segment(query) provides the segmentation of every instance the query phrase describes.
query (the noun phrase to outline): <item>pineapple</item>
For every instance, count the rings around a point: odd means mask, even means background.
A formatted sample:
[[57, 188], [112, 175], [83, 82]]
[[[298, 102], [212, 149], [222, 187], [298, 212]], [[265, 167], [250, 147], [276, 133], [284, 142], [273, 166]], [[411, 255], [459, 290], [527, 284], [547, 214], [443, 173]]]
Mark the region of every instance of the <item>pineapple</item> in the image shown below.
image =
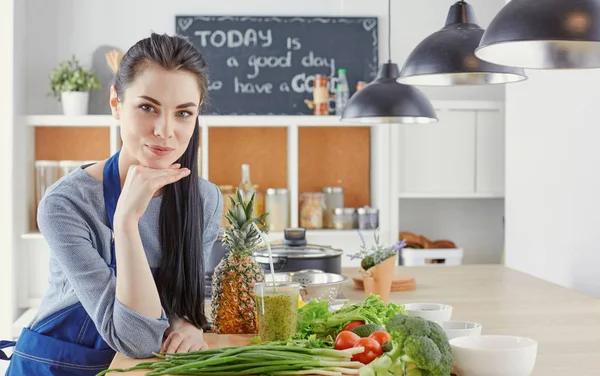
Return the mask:
[[213, 322], [212, 329], [215, 333], [224, 334], [250, 334], [257, 333], [257, 320], [254, 296], [254, 284], [265, 280], [264, 269], [252, 259], [252, 254], [261, 242], [261, 237], [257, 227], [262, 231], [266, 231], [266, 225], [264, 221], [267, 215], [266, 213], [258, 217], [252, 217], [255, 200], [254, 193], [247, 203], [243, 200], [241, 193], [237, 190], [235, 198], [229, 197], [231, 205], [225, 217], [230, 224], [224, 230], [223, 245], [229, 251], [216, 267], [212, 279], [212, 314]]

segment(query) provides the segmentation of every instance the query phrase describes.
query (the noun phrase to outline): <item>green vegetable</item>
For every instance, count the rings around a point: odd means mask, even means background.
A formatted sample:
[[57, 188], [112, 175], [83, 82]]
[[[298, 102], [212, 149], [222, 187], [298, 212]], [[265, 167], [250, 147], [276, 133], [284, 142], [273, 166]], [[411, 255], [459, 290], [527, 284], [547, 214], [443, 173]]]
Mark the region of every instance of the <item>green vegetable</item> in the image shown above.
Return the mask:
[[393, 346], [389, 341], [382, 345], [382, 348], [383, 352], [390, 352], [392, 350]]
[[362, 363], [351, 360], [352, 356], [364, 351], [363, 347], [350, 348], [346, 350], [318, 349], [299, 347], [291, 343], [283, 345], [278, 342], [271, 342], [260, 345], [252, 346], [233, 347], [177, 354], [170, 353], [154, 354], [162, 360], [150, 362], [145, 362], [128, 369], [112, 369], [101, 372], [96, 376], [102, 376], [109, 372], [126, 372], [134, 370], [149, 370], [146, 376], [173, 375], [201, 375], [239, 376], [252, 374], [269, 375], [298, 375], [302, 374], [340, 376], [344, 374], [357, 374]]
[[374, 324], [382, 326], [391, 318], [398, 314], [407, 315], [403, 306], [392, 303], [386, 303], [377, 295], [372, 294], [361, 303], [357, 304], [352, 304], [346, 303], [340, 310], [333, 312], [329, 311], [328, 301], [312, 300], [299, 309], [297, 331], [295, 338], [304, 339], [313, 334], [319, 339], [323, 339], [332, 341], [345, 325], [353, 321], [363, 321], [367, 324]]
[[[291, 339], [287, 341], [273, 341], [268, 344], [275, 345], [283, 345], [300, 347], [305, 348], [334, 348], [334, 342], [321, 340], [316, 337], [316, 335], [311, 335], [306, 339]], [[259, 336], [256, 336], [249, 339], [250, 345], [256, 345], [264, 343]]]
[[375, 324], [366, 324], [357, 327], [351, 330], [354, 333], [363, 338], [365, 337], [369, 337], [373, 332], [380, 331], [385, 331], [386, 329], [382, 326]]
[[[377, 365], [375, 361], [364, 368], [369, 368], [378, 376], [393, 376], [397, 375], [416, 376], [448, 376], [452, 369], [452, 358], [451, 349], [446, 334], [438, 324], [418, 317], [410, 317], [402, 315], [396, 315], [386, 323], [387, 330], [391, 337], [392, 350], [381, 356]], [[361, 369], [360, 376], [373, 375]], [[388, 369], [379, 369], [383, 365], [389, 364]]]

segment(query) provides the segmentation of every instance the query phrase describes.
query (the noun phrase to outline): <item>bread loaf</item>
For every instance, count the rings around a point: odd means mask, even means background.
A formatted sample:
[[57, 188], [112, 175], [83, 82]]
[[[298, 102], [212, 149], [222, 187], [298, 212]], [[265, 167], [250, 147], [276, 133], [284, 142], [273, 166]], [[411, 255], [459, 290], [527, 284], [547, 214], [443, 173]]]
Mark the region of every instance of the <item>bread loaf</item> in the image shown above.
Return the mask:
[[399, 233], [399, 240], [406, 240], [406, 248], [423, 249], [446, 249], [457, 248], [454, 242], [447, 240], [443, 240], [431, 241], [425, 236], [416, 234], [412, 232], [403, 231]]
[[431, 243], [428, 239], [423, 236], [410, 232], [400, 232], [399, 238], [406, 241], [406, 247], [409, 248], [422, 249], [426, 248]]
[[456, 244], [449, 240], [436, 240], [438, 241], [430, 242], [428, 245], [427, 243], [425, 248], [434, 249], [439, 249], [456, 248]]

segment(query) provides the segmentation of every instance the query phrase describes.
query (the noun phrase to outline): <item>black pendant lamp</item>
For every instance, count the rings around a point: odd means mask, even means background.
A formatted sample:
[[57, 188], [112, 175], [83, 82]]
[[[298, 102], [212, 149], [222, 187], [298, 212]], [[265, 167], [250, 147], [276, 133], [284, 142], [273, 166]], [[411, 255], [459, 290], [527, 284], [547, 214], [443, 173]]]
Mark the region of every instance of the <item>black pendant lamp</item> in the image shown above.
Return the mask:
[[459, 1], [450, 7], [444, 27], [423, 40], [411, 53], [402, 69], [398, 82], [410, 85], [422, 85], [441, 86], [502, 84], [522, 81], [528, 78], [523, 69], [494, 64], [481, 60], [475, 56], [475, 52], [485, 31], [478, 25], [475, 13], [472, 6], [464, 1]]
[[371, 124], [380, 123], [430, 123], [438, 121], [435, 111], [427, 97], [417, 88], [399, 83], [396, 81], [400, 74], [398, 65], [391, 62], [391, 4], [388, 0], [388, 50], [389, 58], [387, 63], [382, 64], [374, 81], [368, 84], [351, 96], [342, 113], [341, 121], [365, 123]]
[[555, 69], [596, 68], [600, 67], [600, 1], [596, 0], [512, 0], [501, 9], [487, 29], [475, 53], [480, 59], [499, 64], [535, 69]]

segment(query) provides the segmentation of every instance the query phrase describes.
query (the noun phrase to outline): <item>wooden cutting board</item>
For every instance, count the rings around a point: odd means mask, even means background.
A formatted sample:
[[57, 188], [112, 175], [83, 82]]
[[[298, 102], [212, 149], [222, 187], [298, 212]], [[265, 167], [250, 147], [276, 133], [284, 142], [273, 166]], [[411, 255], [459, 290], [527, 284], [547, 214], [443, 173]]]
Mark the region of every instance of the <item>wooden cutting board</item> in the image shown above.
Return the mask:
[[[220, 335], [212, 333], [205, 333], [205, 339], [210, 348], [219, 348], [231, 346], [244, 346], [249, 345], [249, 339], [254, 335]], [[148, 359], [132, 359], [127, 357], [120, 353], [117, 353], [111, 364], [110, 368], [129, 368], [146, 361], [153, 360], [158, 360], [158, 358]], [[143, 376], [150, 370], [136, 370], [138, 371], [125, 372], [121, 373], [113, 372], [108, 373], [109, 376]]]
[[[210, 348], [219, 348], [233, 346], [244, 346], [249, 345], [249, 339], [255, 335], [220, 335], [212, 333], [205, 333], [204, 337], [207, 343]], [[146, 359], [131, 359], [120, 353], [117, 353], [110, 366], [110, 368], [129, 368], [146, 361], [153, 360], [159, 360], [158, 358]], [[125, 376], [132, 375], [141, 376], [146, 374], [150, 370], [136, 370], [138, 371], [125, 372], [121, 373], [113, 372], [108, 373], [107, 375], [118, 376], [118, 375]]]
[[[392, 282], [390, 291], [392, 292], [411, 291], [416, 289], [416, 282], [414, 277], [410, 276], [395, 276]], [[354, 289], [359, 290], [364, 290], [364, 284], [361, 276], [353, 277]]]

